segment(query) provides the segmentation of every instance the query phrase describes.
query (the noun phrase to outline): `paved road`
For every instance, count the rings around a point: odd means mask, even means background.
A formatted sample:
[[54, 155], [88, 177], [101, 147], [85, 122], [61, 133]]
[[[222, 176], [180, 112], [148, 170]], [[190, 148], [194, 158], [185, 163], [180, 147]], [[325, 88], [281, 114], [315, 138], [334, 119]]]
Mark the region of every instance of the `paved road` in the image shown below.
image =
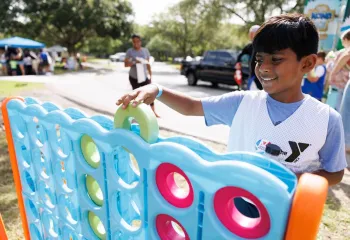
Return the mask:
[[[79, 73], [73, 73], [55, 76], [36, 76], [0, 77], [0, 82], [3, 78], [7, 80], [44, 82], [48, 84], [49, 88], [58, 94], [85, 106], [109, 115], [113, 115], [117, 107], [114, 102], [123, 94], [132, 90], [128, 80], [128, 70], [123, 67], [123, 64], [119, 63], [109, 64], [109, 70], [104, 69], [108, 65], [108, 61], [102, 62], [92, 64], [99, 70]], [[198, 137], [222, 143], [226, 143], [228, 135], [228, 128], [224, 126], [220, 126], [206, 127], [202, 117], [186, 117], [179, 114], [157, 101], [156, 107], [161, 117], [158, 121], [161, 127], [188, 134]], [[204, 97], [218, 95], [234, 90], [232, 87], [222, 86], [213, 89], [209, 83], [199, 82], [199, 86], [188, 86], [185, 77], [180, 75], [178, 70], [171, 66], [160, 63], [154, 63], [153, 68], [153, 81], [174, 90], [180, 91], [190, 96], [197, 97]]]

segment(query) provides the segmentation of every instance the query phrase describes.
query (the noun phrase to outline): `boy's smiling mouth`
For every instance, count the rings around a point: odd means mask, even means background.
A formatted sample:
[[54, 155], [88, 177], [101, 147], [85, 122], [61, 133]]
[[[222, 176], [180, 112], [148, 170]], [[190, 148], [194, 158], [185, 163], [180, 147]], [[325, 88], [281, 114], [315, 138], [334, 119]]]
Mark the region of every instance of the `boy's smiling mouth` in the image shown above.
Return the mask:
[[266, 81], [270, 81], [275, 80], [278, 78], [276, 77], [272, 78], [264, 77], [260, 76], [262, 80]]
[[278, 78], [276, 77], [273, 78], [260, 76], [260, 78], [264, 81], [270, 81], [275, 80]]

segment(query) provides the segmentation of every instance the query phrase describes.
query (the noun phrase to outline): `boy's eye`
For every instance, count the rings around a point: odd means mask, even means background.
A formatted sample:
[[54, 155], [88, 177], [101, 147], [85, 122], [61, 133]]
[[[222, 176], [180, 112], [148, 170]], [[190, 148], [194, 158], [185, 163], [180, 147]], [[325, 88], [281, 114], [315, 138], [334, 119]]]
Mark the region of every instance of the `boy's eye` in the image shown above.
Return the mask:
[[256, 59], [255, 62], [259, 64], [260, 64], [264, 61], [261, 59]]
[[280, 58], [272, 58], [272, 62], [274, 63], [278, 63], [282, 61], [282, 59]]

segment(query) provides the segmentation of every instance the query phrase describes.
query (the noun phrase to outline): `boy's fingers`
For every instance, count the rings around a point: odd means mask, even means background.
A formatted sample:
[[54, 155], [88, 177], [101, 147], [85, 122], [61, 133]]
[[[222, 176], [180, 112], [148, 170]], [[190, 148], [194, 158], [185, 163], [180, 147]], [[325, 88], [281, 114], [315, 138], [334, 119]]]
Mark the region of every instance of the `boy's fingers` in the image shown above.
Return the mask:
[[135, 107], [146, 99], [147, 95], [147, 93], [141, 92], [140, 92], [134, 100], [132, 104], [133, 107]]
[[149, 105], [154, 102], [154, 99], [152, 97], [149, 97], [145, 98], [143, 102], [148, 105]]
[[133, 92], [129, 94], [128, 93], [124, 99], [123, 99], [122, 103], [123, 103], [122, 107], [125, 109], [129, 104], [131, 100], [135, 99], [139, 92], [138, 91], [134, 91], [136, 92]]
[[117, 100], [116, 104], [119, 105], [121, 104], [127, 95], [126, 93], [125, 95], [124, 95]]

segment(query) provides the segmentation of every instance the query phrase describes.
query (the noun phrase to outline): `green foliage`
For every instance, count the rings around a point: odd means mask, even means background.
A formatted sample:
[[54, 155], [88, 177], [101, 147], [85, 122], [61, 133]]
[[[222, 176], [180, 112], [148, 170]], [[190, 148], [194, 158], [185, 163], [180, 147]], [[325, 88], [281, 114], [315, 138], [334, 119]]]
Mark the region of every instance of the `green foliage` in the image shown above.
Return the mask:
[[21, 14], [22, 18], [15, 21], [15, 26], [11, 32], [19, 32], [26, 36], [36, 39], [40, 39], [49, 45], [56, 44], [60, 44], [67, 47], [70, 52], [74, 52], [83, 47], [89, 38], [93, 38], [97, 36], [106, 38], [111, 37], [115, 39], [124, 37], [130, 35], [132, 26], [128, 19], [132, 13], [131, 4], [123, 0], [32, 0], [22, 0], [23, 4], [23, 8]]

